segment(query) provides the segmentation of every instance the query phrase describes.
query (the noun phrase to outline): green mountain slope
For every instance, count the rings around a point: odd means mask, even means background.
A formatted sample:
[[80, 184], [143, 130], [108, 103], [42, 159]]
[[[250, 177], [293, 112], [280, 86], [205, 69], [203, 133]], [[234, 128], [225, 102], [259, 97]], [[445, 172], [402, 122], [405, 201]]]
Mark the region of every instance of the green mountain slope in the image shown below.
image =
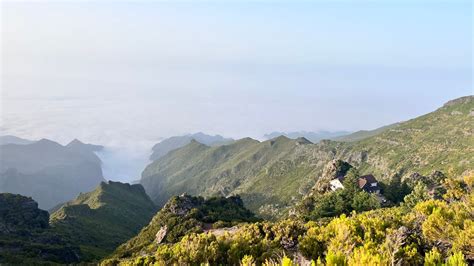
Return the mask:
[[119, 245], [138, 233], [142, 227], [148, 223], [156, 211], [155, 206], [146, 194], [141, 185], [132, 185], [109, 181], [108, 183], [102, 182], [94, 191], [79, 195], [76, 199], [65, 204], [51, 215], [51, 227], [65, 239], [80, 246], [83, 256], [82, 261], [89, 261], [96, 260], [105, 256], [111, 252]]
[[161, 244], [178, 242], [185, 234], [193, 232], [198, 233], [208, 231], [212, 228], [218, 228], [224, 226], [229, 226], [243, 222], [258, 222], [253, 213], [243, 207], [243, 203], [238, 196], [226, 198], [220, 197], [215, 197], [207, 199], [185, 195], [172, 197], [159, 212], [154, 216], [152, 220], [139, 234], [122, 245], [118, 248], [111, 257], [115, 259], [120, 259], [132, 257], [139, 254], [153, 252]]
[[354, 143], [346, 150], [342, 151], [340, 156], [346, 157], [355, 151], [361, 151], [367, 155], [365, 160], [359, 160], [358, 166], [385, 178], [395, 174], [404, 176], [412, 172], [417, 172], [428, 175], [435, 170], [439, 170], [450, 176], [455, 176], [474, 168], [474, 96], [467, 96], [449, 102], [434, 112], [422, 116], [405, 122], [378, 135]]
[[60, 238], [58, 234], [49, 227], [49, 216], [48, 212], [38, 209], [38, 204], [30, 198], [19, 195], [7, 193], [0, 193], [0, 264], [5, 264], [28, 265], [47, 263], [70, 263], [79, 262], [81, 254], [79, 248]]
[[231, 143], [235, 140], [229, 138], [225, 138], [219, 135], [212, 136], [200, 132], [198, 133], [185, 135], [183, 136], [175, 136], [165, 139], [153, 146], [152, 150], [153, 152], [151, 156], [150, 155], [150, 160], [154, 161], [162, 157], [172, 151], [187, 145], [193, 140], [195, 140], [206, 145], [214, 146]]
[[[291, 140], [285, 137], [280, 137], [275, 139], [263, 142], [259, 142], [248, 138], [239, 140], [234, 143], [217, 147], [209, 147], [195, 141], [181, 149], [175, 151], [148, 166], [143, 173], [141, 182], [153, 200], [161, 206], [172, 196], [185, 192], [195, 195], [211, 196], [216, 195], [226, 195], [242, 193], [242, 197], [248, 207], [255, 210], [263, 202], [274, 205], [291, 200], [291, 193], [298, 190], [301, 182], [293, 182], [302, 176], [310, 175], [314, 167], [304, 162], [308, 157], [310, 150], [310, 142], [304, 139]], [[271, 182], [262, 182], [265, 178], [271, 176], [272, 180], [265, 180]], [[250, 205], [255, 202], [255, 206]]]
[[163, 205], [169, 197], [186, 192], [195, 195], [225, 195], [240, 194], [246, 206], [262, 217], [274, 218], [282, 215], [303, 196], [307, 194], [322, 174], [323, 168], [330, 160], [339, 159], [346, 161], [360, 169], [361, 174], [372, 173], [380, 180], [388, 179], [397, 174], [404, 176], [414, 172], [426, 175], [437, 169], [448, 175], [457, 175], [469, 169], [474, 169], [474, 134], [473, 130], [474, 120], [474, 96], [468, 96], [450, 102], [434, 112], [399, 124], [395, 127], [387, 129], [378, 134], [359, 141], [350, 142], [322, 141], [316, 144], [312, 144], [304, 139], [291, 140], [284, 137], [262, 142], [250, 139], [242, 139], [231, 144], [217, 147], [210, 147], [194, 142], [170, 153], [149, 165], [143, 172], [141, 181], [151, 198], [159, 205]]
[[330, 138], [331, 140], [349, 142], [362, 140], [379, 134], [384, 132], [390, 129], [396, 128], [400, 123], [396, 123], [385, 126], [372, 130], [362, 130], [349, 134], [332, 138]]

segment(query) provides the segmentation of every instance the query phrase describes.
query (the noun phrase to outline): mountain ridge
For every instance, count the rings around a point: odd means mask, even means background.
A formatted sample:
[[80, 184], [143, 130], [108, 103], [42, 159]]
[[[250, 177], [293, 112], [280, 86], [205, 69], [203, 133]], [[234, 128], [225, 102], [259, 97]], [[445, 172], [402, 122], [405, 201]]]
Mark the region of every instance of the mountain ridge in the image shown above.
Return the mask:
[[200, 132], [197, 133], [184, 135], [182, 136], [174, 136], [163, 140], [152, 147], [152, 155], [150, 156], [150, 160], [154, 161], [164, 156], [170, 152], [174, 150], [182, 147], [188, 144], [193, 140], [197, 141], [203, 144], [210, 146], [226, 144], [233, 142], [234, 140], [230, 138], [225, 138], [219, 135], [212, 136]]
[[324, 167], [331, 160], [340, 159], [348, 162], [360, 169], [363, 173], [371, 173], [381, 180], [388, 180], [397, 175], [408, 175], [413, 172], [428, 174], [437, 169], [449, 175], [461, 174], [463, 171], [474, 168], [474, 162], [468, 159], [474, 157], [474, 151], [469, 144], [474, 144], [474, 133], [471, 126], [474, 122], [474, 116], [470, 113], [474, 108], [473, 96], [469, 96], [446, 107], [441, 107], [430, 113], [401, 123], [394, 127], [386, 129], [373, 136], [358, 141], [344, 142], [325, 140], [315, 144], [299, 145], [296, 141], [283, 137], [262, 142], [251, 140], [238, 140], [231, 144], [215, 147], [202, 147], [197, 149], [187, 146], [177, 150], [150, 164], [143, 172], [141, 182], [153, 200], [160, 206], [172, 195], [178, 195], [184, 192], [203, 196], [240, 194], [247, 207], [262, 217], [269, 218], [279, 217], [302, 196], [308, 193], [321, 175]]
[[76, 142], [69, 146], [64, 146], [56, 142], [46, 139], [41, 140], [28, 144], [9, 144], [0, 146], [0, 155], [1, 159], [0, 170], [0, 192], [8, 192], [20, 194], [33, 197], [39, 204], [41, 208], [48, 209], [73, 198], [81, 192], [86, 192], [92, 189], [102, 181], [104, 181], [101, 165], [101, 161], [97, 155], [91, 150], [91, 146]]
[[83, 261], [93, 261], [102, 258], [107, 255], [119, 245], [139, 232], [142, 227], [145, 226], [156, 212], [156, 207], [150, 199], [141, 185], [132, 185], [118, 182], [108, 181], [107, 183], [101, 182], [99, 186], [90, 192], [81, 194], [75, 199], [64, 204], [51, 214], [50, 222], [53, 229], [60, 234], [65, 239], [80, 246], [83, 256]]

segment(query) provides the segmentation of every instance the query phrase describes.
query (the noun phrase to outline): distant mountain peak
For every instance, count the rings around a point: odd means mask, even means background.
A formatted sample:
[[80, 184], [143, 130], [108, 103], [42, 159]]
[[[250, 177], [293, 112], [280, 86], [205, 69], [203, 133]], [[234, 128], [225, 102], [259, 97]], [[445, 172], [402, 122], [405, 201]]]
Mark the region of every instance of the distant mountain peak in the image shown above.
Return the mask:
[[99, 145], [90, 144], [86, 144], [81, 141], [77, 139], [75, 139], [66, 145], [66, 147], [82, 151], [94, 152], [99, 151], [103, 149], [103, 146]]
[[299, 144], [313, 144], [313, 143], [304, 137], [300, 137], [296, 139], [296, 142]]
[[276, 131], [268, 134], [265, 134], [264, 137], [265, 139], [270, 140], [275, 138], [279, 136], [285, 136], [291, 139], [297, 139], [303, 137], [313, 143], [316, 143], [324, 139], [332, 139], [341, 136], [349, 134], [351, 132], [343, 131], [335, 131], [333, 132], [325, 130], [319, 130], [321, 131], [311, 132], [307, 131], [287, 132], [280, 132]]
[[279, 136], [274, 138], [270, 140], [270, 142], [275, 143], [286, 142], [290, 141], [290, 138], [287, 137], [283, 135], [281, 135]]
[[72, 145], [83, 144], [85, 144], [79, 140], [76, 138], [72, 140], [68, 145]]
[[54, 141], [44, 138], [41, 139], [35, 143], [39, 144], [57, 144], [61, 145], [60, 144]]
[[194, 141], [198, 142], [203, 145], [208, 146], [216, 146], [231, 143], [235, 141], [229, 138], [225, 138], [219, 135], [213, 135], [215, 136], [208, 135], [202, 132], [197, 133], [184, 135], [182, 136], [175, 136], [165, 139], [158, 143], [154, 145], [152, 149], [153, 153], [150, 157], [152, 161], [156, 160], [166, 155], [170, 152], [185, 146]]

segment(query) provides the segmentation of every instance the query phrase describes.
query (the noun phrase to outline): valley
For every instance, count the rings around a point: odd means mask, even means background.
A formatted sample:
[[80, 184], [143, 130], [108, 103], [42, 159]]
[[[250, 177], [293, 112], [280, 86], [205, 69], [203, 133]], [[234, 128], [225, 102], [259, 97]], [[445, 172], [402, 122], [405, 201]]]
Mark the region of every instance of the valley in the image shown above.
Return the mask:
[[[263, 141], [246, 138], [236, 140], [197, 134], [202, 142], [189, 135], [164, 141], [153, 148], [152, 161], [144, 170], [138, 185], [103, 180], [100, 159], [93, 153], [103, 148], [75, 140], [64, 146], [49, 140], [32, 142], [10, 137], [0, 147], [2, 158], [0, 181], [0, 263], [92, 263], [104, 265], [194, 264], [201, 263], [232, 265], [271, 265], [283, 263], [327, 265], [416, 265], [428, 262], [460, 265], [474, 261], [473, 247], [474, 121], [474, 96], [466, 96], [449, 102], [431, 113], [373, 131], [356, 132], [346, 136], [314, 143], [303, 137], [292, 139], [282, 136]], [[377, 189], [369, 189], [364, 185], [371, 181]]]

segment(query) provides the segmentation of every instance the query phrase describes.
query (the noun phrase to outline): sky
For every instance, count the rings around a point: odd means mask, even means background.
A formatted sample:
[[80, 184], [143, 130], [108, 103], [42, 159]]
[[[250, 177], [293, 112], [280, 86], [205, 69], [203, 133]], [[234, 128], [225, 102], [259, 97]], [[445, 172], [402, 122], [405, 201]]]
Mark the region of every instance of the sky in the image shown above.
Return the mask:
[[473, 93], [472, 43], [473, 9], [471, 1], [416, 1], [237, 1], [151, 1], [81, 1], [77, 0], [51, 1], [25, 1], [1, 0], [1, 61], [0, 135], [11, 134], [31, 139], [50, 138], [64, 144], [75, 138], [88, 142], [105, 145], [109, 150], [101, 155], [106, 164], [108, 178], [121, 179], [137, 179], [153, 144], [165, 137], [200, 131], [237, 138], [248, 136], [258, 138], [271, 131], [299, 131], [371, 129], [412, 118], [434, 110], [448, 100]]

